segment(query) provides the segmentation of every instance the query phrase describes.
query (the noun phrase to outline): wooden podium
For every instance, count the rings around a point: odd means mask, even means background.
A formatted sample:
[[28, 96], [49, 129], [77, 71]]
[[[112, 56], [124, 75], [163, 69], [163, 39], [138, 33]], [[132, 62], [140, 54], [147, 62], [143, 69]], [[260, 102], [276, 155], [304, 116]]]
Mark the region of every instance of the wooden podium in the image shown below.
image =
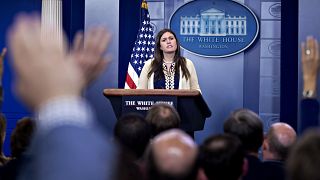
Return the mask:
[[152, 90], [136, 89], [104, 89], [104, 96], [108, 98], [111, 102], [114, 112], [117, 118], [126, 113], [133, 112], [139, 113], [145, 115], [148, 109], [155, 103], [164, 102], [173, 105], [177, 110], [181, 118], [181, 123], [180, 128], [188, 132], [192, 132], [200, 130], [204, 128], [205, 119], [211, 116], [211, 112], [203, 98], [200, 92], [196, 90], [170, 90], [156, 89]]

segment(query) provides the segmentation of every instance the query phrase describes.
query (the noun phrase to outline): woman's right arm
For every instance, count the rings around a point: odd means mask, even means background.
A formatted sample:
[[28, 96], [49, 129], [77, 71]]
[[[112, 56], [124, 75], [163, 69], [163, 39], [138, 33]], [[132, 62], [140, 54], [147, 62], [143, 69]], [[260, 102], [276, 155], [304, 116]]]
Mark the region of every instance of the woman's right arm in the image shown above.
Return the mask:
[[151, 60], [147, 60], [149, 61], [146, 61], [144, 66], [142, 70], [139, 78], [138, 85], [137, 89], [148, 89], [148, 75], [151, 63]]

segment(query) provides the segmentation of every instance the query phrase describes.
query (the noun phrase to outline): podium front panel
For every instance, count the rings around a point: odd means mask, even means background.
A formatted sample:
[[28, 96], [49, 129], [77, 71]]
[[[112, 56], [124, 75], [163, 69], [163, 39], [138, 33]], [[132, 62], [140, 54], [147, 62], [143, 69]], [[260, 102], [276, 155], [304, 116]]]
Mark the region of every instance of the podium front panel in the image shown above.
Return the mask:
[[145, 116], [147, 112], [151, 107], [153, 105], [157, 103], [166, 103], [170, 105], [171, 105], [177, 109], [177, 97], [175, 96], [123, 96], [122, 99], [122, 114], [133, 112], [141, 114], [144, 116]]
[[104, 90], [104, 95], [110, 100], [115, 114], [118, 120], [123, 114], [135, 112], [141, 114], [145, 116], [147, 112], [153, 104], [158, 103], [165, 103], [173, 105], [179, 113], [181, 119], [181, 123], [180, 128], [188, 132], [192, 132], [202, 130], [204, 127], [205, 119], [211, 116], [211, 112], [200, 93], [198, 91], [188, 90], [190, 91], [182, 90], [164, 90], [166, 91], [158, 90], [134, 90], [114, 89]]
[[204, 117], [202, 112], [201, 111], [199, 103], [196, 98], [190, 97], [183, 97], [185, 98], [180, 98], [178, 102], [178, 106], [177, 110], [179, 113], [181, 120], [180, 128], [188, 132], [191, 132], [201, 130], [203, 129], [205, 121], [204, 121], [206, 117]]

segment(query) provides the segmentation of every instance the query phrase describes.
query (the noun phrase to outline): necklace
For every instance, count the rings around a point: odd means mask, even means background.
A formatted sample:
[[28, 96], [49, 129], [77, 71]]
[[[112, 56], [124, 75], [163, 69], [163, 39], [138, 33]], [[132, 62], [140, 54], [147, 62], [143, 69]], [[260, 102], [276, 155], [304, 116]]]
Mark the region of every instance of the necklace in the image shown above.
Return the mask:
[[175, 68], [175, 64], [174, 62], [170, 63], [167, 63], [172, 65], [168, 68], [165, 64], [166, 64], [164, 61], [163, 66], [163, 70], [165, 77], [165, 85], [166, 89], [174, 89], [174, 84]]
[[170, 64], [175, 63], [173, 61], [171, 62], [165, 61], [163, 58], [163, 62], [166, 64]]

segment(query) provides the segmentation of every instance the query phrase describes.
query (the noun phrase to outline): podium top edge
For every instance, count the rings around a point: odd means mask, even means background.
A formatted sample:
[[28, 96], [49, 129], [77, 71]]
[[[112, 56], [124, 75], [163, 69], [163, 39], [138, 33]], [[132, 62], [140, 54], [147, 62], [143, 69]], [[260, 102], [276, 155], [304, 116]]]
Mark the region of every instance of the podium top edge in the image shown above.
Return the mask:
[[152, 96], [198, 96], [202, 94], [197, 90], [175, 90], [157, 89], [104, 89], [103, 92], [104, 96], [108, 97], [109, 96]]

